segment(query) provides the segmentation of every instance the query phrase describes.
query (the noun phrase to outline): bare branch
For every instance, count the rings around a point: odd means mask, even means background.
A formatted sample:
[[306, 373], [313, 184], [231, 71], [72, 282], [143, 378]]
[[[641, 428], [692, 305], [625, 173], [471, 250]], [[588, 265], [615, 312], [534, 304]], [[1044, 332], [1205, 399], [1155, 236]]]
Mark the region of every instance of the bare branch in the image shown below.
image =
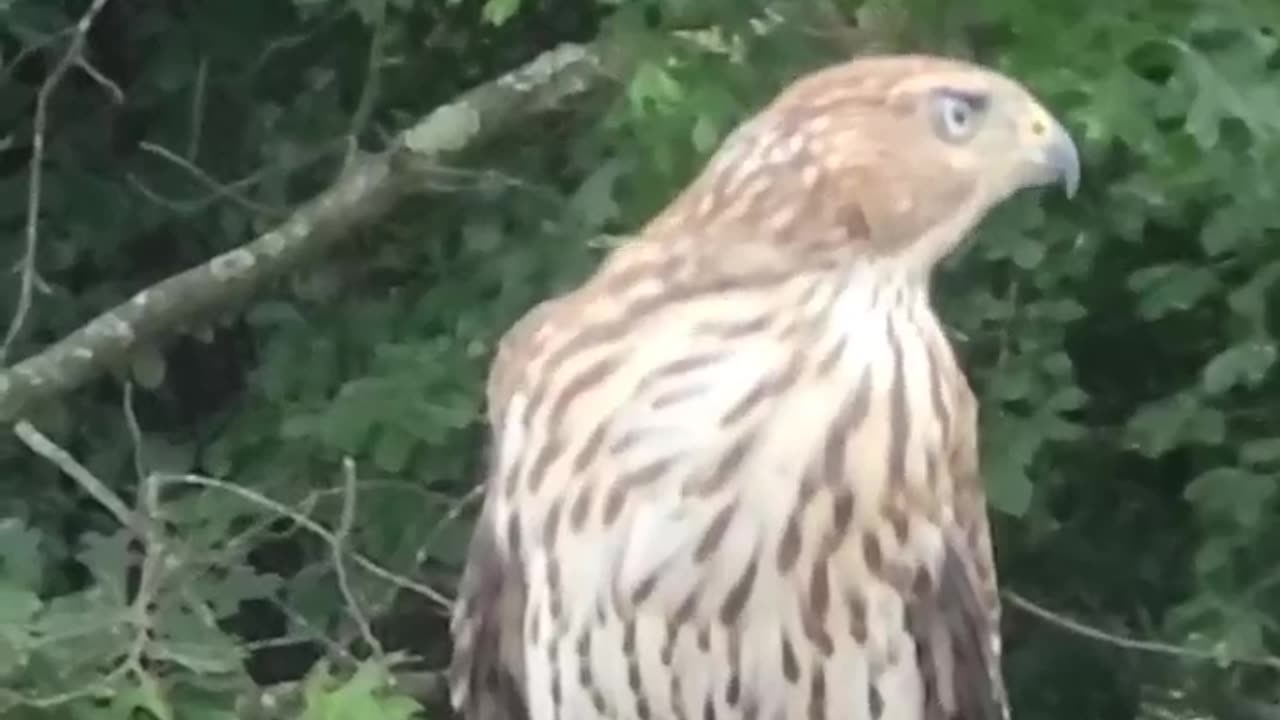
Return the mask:
[[447, 157], [469, 149], [510, 127], [597, 87], [606, 76], [604, 60], [590, 47], [568, 44], [545, 53], [527, 65], [469, 91], [401, 133], [385, 152], [356, 160], [331, 187], [293, 212], [280, 226], [243, 245], [141, 291], [34, 356], [0, 372], [0, 420], [15, 418], [34, 402], [73, 390], [125, 358], [144, 341], [158, 342], [190, 323], [207, 317], [253, 294], [381, 217], [404, 195], [429, 190], [433, 171]]
[[[319, 143], [305, 151], [298, 157], [285, 161], [274, 162], [261, 167], [246, 176], [233, 181], [222, 183], [211, 177], [207, 172], [192, 163], [191, 167], [211, 180], [214, 186], [213, 192], [194, 199], [177, 200], [165, 197], [146, 185], [133, 173], [126, 174], [126, 179], [133, 188], [146, 199], [177, 213], [192, 214], [203, 210], [223, 197], [231, 197], [242, 189], [256, 184], [268, 174], [276, 172], [288, 173], [296, 171], [341, 151], [346, 147], [346, 134]], [[273, 218], [286, 213], [270, 208]], [[156, 148], [161, 146], [144, 143]]]
[[73, 480], [90, 496], [114, 516], [121, 525], [133, 531], [141, 537], [141, 521], [120, 497], [66, 451], [57, 445], [26, 420], [15, 423], [14, 432], [29, 449], [48, 460]]
[[[29, 171], [27, 209], [24, 237], [24, 249], [18, 295], [13, 316], [0, 347], [0, 363], [4, 363], [10, 348], [23, 329], [30, 313], [36, 278], [36, 262], [45, 148], [45, 134], [48, 121], [48, 108], [50, 100], [68, 71], [73, 67], [89, 65], [82, 57], [85, 40], [94, 20], [109, 0], [94, 0], [76, 24], [66, 50], [39, 88], [32, 130], [32, 152]], [[93, 73], [95, 79], [103, 78], [99, 73]]]
[[[132, 628], [132, 637], [122, 658], [114, 662], [111, 669], [88, 684], [50, 695], [33, 697], [7, 692], [0, 696], [0, 709], [10, 706], [49, 708], [107, 690], [118, 680], [129, 674], [145, 675], [144, 658], [151, 638], [152, 622], [150, 612], [151, 604], [161, 584], [164, 567], [164, 544], [152, 520], [158, 513], [158, 488], [155, 483], [144, 480], [136, 501], [136, 508], [131, 510], [119, 496], [62, 448], [41, 433], [27, 421], [23, 420], [15, 424], [14, 432], [32, 450], [48, 460], [70, 477], [88, 494], [111, 513], [123, 527], [142, 542], [144, 550], [136, 592], [125, 617], [113, 619], [111, 625], [126, 624]], [[136, 447], [139, 440], [139, 433], [130, 405], [131, 393], [127, 385], [125, 396], [125, 410]]]
[[[337, 539], [334, 533], [319, 523], [289, 507], [254, 490], [215, 479], [196, 475], [158, 474], [157, 482], [190, 485], [221, 490], [236, 495], [253, 504], [287, 518], [302, 528], [314, 534], [332, 547]], [[424, 597], [446, 611], [452, 607], [451, 600], [438, 591], [426, 585], [396, 574], [363, 555], [347, 548], [344, 552], [360, 567], [380, 579]]]
[[486, 487], [482, 484], [478, 484], [453, 503], [448, 513], [437, 522], [432, 530], [428, 535], [415, 555], [415, 561], [419, 563], [425, 562], [429, 556], [429, 550], [437, 541], [450, 524], [457, 521], [468, 507], [480, 501], [483, 497]]
[[[249, 211], [277, 218], [284, 213], [278, 209], [258, 203], [240, 193], [229, 184], [221, 182], [191, 161], [164, 147], [144, 140], [138, 144], [138, 148], [162, 158], [186, 171], [214, 191], [215, 195], [229, 198]], [[193, 128], [193, 137], [199, 132]]]
[[134, 466], [139, 485], [135, 501], [134, 517], [142, 523], [141, 532], [143, 552], [134, 598], [130, 605], [131, 624], [134, 630], [134, 638], [125, 661], [136, 675], [146, 673], [143, 663], [151, 637], [152, 623], [151, 606], [163, 583], [166, 552], [165, 542], [156, 524], [161, 516], [159, 486], [149, 474], [143, 433], [133, 405], [133, 382], [125, 382], [122, 401], [123, 409], [133, 448]]
[[199, 61], [195, 86], [193, 90], [190, 111], [190, 130], [186, 158], [193, 161], [198, 154], [203, 134], [204, 113], [209, 66], [208, 56], [202, 55]]
[[[15, 706], [52, 707], [100, 692], [109, 692], [114, 683], [127, 675], [145, 675], [147, 651], [156, 651], [151, 644], [152, 626], [151, 608], [169, 573], [171, 553], [157, 521], [162, 516], [161, 493], [164, 484], [183, 484], [225, 491], [291, 521], [321, 538], [331, 549], [341, 592], [365, 642], [381, 660], [391, 660], [380, 645], [348, 579], [345, 562], [349, 559], [367, 572], [398, 587], [417, 593], [446, 610], [451, 602], [434, 589], [394, 573], [351, 549], [347, 542], [354, 527], [357, 480], [354, 462], [344, 461], [343, 507], [337, 529], [333, 532], [300, 512], [250, 489], [216, 480], [192, 475], [169, 475], [147, 472], [142, 451], [142, 435], [130, 403], [132, 394], [126, 385], [125, 412], [141, 477], [134, 509], [69, 454], [24, 419], [15, 424], [15, 433], [28, 447], [57, 466], [144, 543], [136, 591], [125, 614], [108, 619], [107, 627], [126, 626], [131, 630], [130, 641], [106, 673], [89, 684], [46, 696], [27, 696], [0, 688], [0, 710]], [[427, 687], [438, 688], [434, 673], [393, 673], [398, 682], [402, 676], [413, 694]], [[187, 586], [178, 589], [197, 615], [213, 625], [214, 619], [206, 612], [199, 612], [205, 605]], [[326, 642], [341, 658], [354, 661], [347, 651], [332, 643]]]
[[355, 522], [357, 475], [354, 460], [348, 456], [343, 462], [343, 499], [338, 527], [330, 543], [330, 549], [338, 584], [349, 611], [366, 645], [378, 657], [385, 655], [384, 650], [372, 631], [372, 627], [361, 606], [360, 601], [350, 584], [346, 569], [344, 548]]
[[109, 94], [113, 102], [117, 104], [123, 103], [125, 99], [125, 94], [122, 88], [110, 78], [106, 76], [82, 56], [76, 62], [76, 66], [84, 72]]
[[1213, 651], [1193, 649], [1156, 641], [1139, 640], [1118, 635], [1093, 627], [1051, 611], [1016, 593], [1005, 590], [1001, 594], [1008, 602], [1026, 612], [1055, 626], [1084, 637], [1128, 650], [1171, 656], [1194, 661], [1259, 666], [1280, 670], [1280, 657], [1237, 657]]
[[370, 38], [370, 44], [366, 61], [365, 77], [357, 104], [351, 118], [348, 139], [347, 163], [352, 162], [359, 153], [359, 139], [371, 117], [381, 84], [380, 70], [383, 62], [383, 52], [387, 23], [387, 11], [384, 7], [378, 16]]

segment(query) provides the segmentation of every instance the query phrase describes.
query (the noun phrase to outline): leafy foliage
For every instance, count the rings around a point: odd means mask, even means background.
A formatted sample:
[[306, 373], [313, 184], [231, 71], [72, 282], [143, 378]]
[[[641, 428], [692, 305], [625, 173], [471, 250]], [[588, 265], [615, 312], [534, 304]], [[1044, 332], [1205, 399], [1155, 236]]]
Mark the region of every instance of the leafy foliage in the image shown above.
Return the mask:
[[[1001, 209], [938, 279], [937, 297], [984, 402], [984, 460], [1005, 586], [1110, 633], [1164, 642], [1166, 652], [1131, 651], [1008, 609], [1006, 668], [1019, 714], [1030, 717], [1267, 717], [1280, 707], [1280, 560], [1280, 415], [1275, 300], [1280, 274], [1280, 6], [1269, 0], [1113, 0], [1107, 3], [881, 1], [343, 0], [141, 4], [107, 0], [86, 34], [84, 59], [48, 95], [47, 124], [37, 126], [36, 107], [89, 2], [0, 0], [0, 119], [7, 139], [0, 151], [0, 269], [35, 260], [34, 300], [3, 360], [25, 358], [146, 285], [245, 242], [334, 180], [352, 154], [379, 149], [390, 135], [454, 96], [564, 41], [598, 40], [631, 56], [635, 66], [612, 93], [540, 118], [432, 176], [431, 195], [412, 198], [353, 244], [168, 346], [144, 349], [107, 379], [31, 411], [27, 418], [133, 508], [162, 522], [129, 526], [21, 442], [0, 442], [0, 708], [18, 718], [243, 718], [248, 698], [280, 690], [291, 718], [411, 717], [417, 705], [389, 689], [406, 653], [422, 668], [439, 668], [448, 652], [445, 622], [428, 589], [447, 594], [462, 558], [482, 459], [482, 380], [497, 337], [532, 304], [585, 276], [608, 245], [653, 214], [688, 180], [731, 127], [797, 73], [865, 46], [968, 52], [1021, 78], [1065, 118], [1081, 142], [1087, 167], [1080, 197], [1024, 196]], [[45, 139], [36, 254], [26, 253], [34, 133]], [[0, 319], [21, 309], [17, 282], [0, 284]]]

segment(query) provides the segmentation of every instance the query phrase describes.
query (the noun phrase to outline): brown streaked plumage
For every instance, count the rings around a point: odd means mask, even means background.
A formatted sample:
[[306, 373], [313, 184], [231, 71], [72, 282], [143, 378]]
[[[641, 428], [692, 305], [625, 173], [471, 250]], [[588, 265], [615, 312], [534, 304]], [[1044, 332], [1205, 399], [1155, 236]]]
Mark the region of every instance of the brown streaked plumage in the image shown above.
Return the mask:
[[1001, 720], [1009, 715], [999, 665], [999, 601], [976, 448], [976, 403], [929, 302], [930, 273], [992, 207], [1023, 187], [1061, 180], [1073, 193], [1079, 173], [1075, 147], [1063, 128], [1016, 81], [966, 62], [921, 56], [862, 58], [803, 77], [729, 137], [700, 177], [576, 291], [540, 304], [506, 334], [493, 365], [487, 396], [494, 445], [487, 493], [453, 617], [452, 701], [469, 720], [935, 720]]

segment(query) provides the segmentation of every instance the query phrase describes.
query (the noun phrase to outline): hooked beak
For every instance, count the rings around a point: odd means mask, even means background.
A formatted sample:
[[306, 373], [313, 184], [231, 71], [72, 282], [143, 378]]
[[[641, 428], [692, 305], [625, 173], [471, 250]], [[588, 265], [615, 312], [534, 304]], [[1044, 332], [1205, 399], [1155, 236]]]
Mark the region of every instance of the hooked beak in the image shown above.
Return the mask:
[[1078, 189], [1080, 177], [1080, 163], [1078, 150], [1076, 144], [1064, 128], [1059, 124], [1055, 123], [1046, 153], [1047, 164], [1052, 172], [1056, 172], [1062, 183], [1067, 197], [1072, 198]]
[[1038, 124], [1038, 132], [1032, 131], [1040, 148], [1033, 152], [1032, 184], [1040, 185], [1061, 182], [1068, 198], [1073, 197], [1078, 189], [1080, 178], [1080, 161], [1076, 144], [1062, 125], [1051, 118], [1042, 118]]

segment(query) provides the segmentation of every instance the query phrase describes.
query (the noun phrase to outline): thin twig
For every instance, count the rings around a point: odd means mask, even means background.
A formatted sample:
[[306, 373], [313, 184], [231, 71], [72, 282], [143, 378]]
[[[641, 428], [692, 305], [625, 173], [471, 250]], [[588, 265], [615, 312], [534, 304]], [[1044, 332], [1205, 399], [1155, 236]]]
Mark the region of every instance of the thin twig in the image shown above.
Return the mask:
[[380, 70], [383, 60], [387, 8], [384, 7], [379, 14], [371, 34], [364, 81], [359, 99], [352, 115], [348, 135], [348, 146], [347, 157], [344, 167], [354, 161], [359, 149], [359, 140], [372, 114], [380, 90]]
[[0, 688], [0, 696], [5, 697], [5, 702], [0, 704], [0, 710], [16, 706], [22, 706], [39, 709], [48, 709], [96, 695], [111, 694], [116, 683], [132, 670], [131, 666], [126, 662], [120, 662], [108, 672], [83, 685], [61, 692], [49, 695], [29, 697], [8, 689]]
[[[249, 502], [276, 513], [291, 520], [300, 527], [311, 532], [329, 544], [334, 544], [335, 536], [331, 531], [312, 519], [254, 490], [215, 479], [191, 474], [163, 474], [156, 477], [161, 482], [190, 485], [221, 490], [236, 495]], [[452, 607], [452, 601], [438, 591], [426, 585], [398, 575], [348, 547], [345, 551], [356, 564], [380, 579], [416, 593], [430, 600], [446, 611]]]
[[469, 506], [482, 498], [486, 489], [486, 485], [481, 483], [470, 490], [455, 502], [447, 513], [438, 521], [424, 540], [420, 548], [415, 554], [415, 562], [420, 563], [425, 562], [428, 556], [428, 548], [435, 543], [448, 525], [456, 521]]
[[251, 211], [272, 217], [279, 217], [285, 214], [284, 210], [269, 207], [253, 200], [236, 191], [230, 184], [224, 183], [211, 176], [205, 171], [191, 161], [164, 147], [147, 141], [139, 142], [138, 148], [158, 156], [180, 167], [212, 190], [216, 196], [229, 198], [238, 204]]
[[198, 66], [195, 86], [193, 90], [190, 112], [190, 125], [191, 125], [185, 157], [190, 161], [194, 162], [198, 154], [202, 136], [204, 117], [204, 111], [209, 64], [208, 56], [201, 56]]
[[14, 427], [14, 433], [31, 450], [51, 462], [79, 485], [91, 497], [113, 515], [122, 526], [136, 533], [140, 532], [142, 524], [133, 512], [121, 498], [68, 453], [44, 435], [27, 420], [19, 420]]
[[[296, 609], [274, 597], [268, 599], [269, 603], [287, 617], [300, 630], [299, 634], [304, 642], [308, 640], [326, 647], [330, 657], [356, 667], [359, 663], [359, 659], [352, 655], [348, 649], [326, 635], [312, 623], [310, 619]], [[298, 637], [290, 636], [284, 636], [277, 638], [272, 638], [251, 643], [246, 647], [268, 647], [267, 643], [279, 642], [281, 644], [296, 643], [300, 641]]]
[[84, 72], [109, 94], [112, 100], [116, 104], [120, 104], [124, 102], [125, 98], [125, 94], [122, 88], [112, 80], [106, 76], [82, 56], [75, 61], [75, 66]]
[[[477, 485], [460, 498], [451, 503], [449, 511], [436, 522], [414, 553], [414, 561], [417, 566], [421, 567], [430, 555], [430, 548], [436, 543], [440, 536], [451, 523], [455, 522], [468, 507], [483, 497], [486, 485], [482, 483]], [[396, 590], [392, 587], [380, 600], [376, 607], [381, 610], [390, 606], [396, 599]]]
[[[136, 508], [131, 511], [122, 499], [65, 451], [24, 420], [15, 424], [15, 434], [34, 451], [52, 462], [115, 516], [121, 525], [143, 541], [145, 548], [137, 588], [126, 615], [111, 624], [127, 623], [134, 631], [125, 655], [109, 671], [89, 684], [47, 696], [32, 697], [0, 688], [0, 708], [22, 706], [42, 708], [53, 707], [96, 694], [109, 693], [116, 682], [128, 675], [144, 675], [147, 671], [144, 661], [150, 644], [152, 628], [151, 605], [165, 579], [167, 550], [156, 520], [161, 517], [161, 483], [186, 484], [227, 491], [288, 519], [322, 538], [332, 549], [340, 589], [367, 645], [381, 658], [385, 654], [357, 600], [344, 568], [348, 555], [359, 567], [392, 584], [420, 594], [447, 609], [450, 601], [429, 587], [397, 575], [349, 548], [347, 542], [354, 527], [357, 480], [354, 463], [348, 458], [344, 464], [343, 508], [337, 532], [332, 532], [302, 514], [249, 489], [198, 476], [147, 474], [141, 479]], [[132, 397], [131, 384], [126, 384], [124, 398], [126, 420], [135, 451], [135, 463], [140, 472], [146, 470], [146, 460], [142, 451], [143, 434], [131, 405]], [[204, 603], [183, 586], [180, 590], [187, 603], [212, 627], [216, 626]], [[355, 661], [344, 649], [338, 648], [338, 655]]]
[[214, 192], [188, 200], [177, 200], [163, 196], [143, 183], [135, 174], [130, 173], [125, 177], [131, 186], [149, 201], [178, 213], [191, 214], [202, 211], [224, 197], [230, 197], [243, 205], [245, 198], [233, 194], [259, 182], [267, 175], [274, 172], [290, 173], [302, 169], [331, 155], [342, 151], [345, 146], [346, 134], [325, 140], [294, 159], [267, 164], [237, 180], [221, 183], [203, 171], [204, 175], [215, 183]]
[[[49, 34], [32, 42], [24, 47], [8, 61], [0, 75], [0, 82], [7, 84], [13, 80], [13, 73], [21, 67], [23, 62], [33, 55], [42, 51], [62, 38], [74, 32], [76, 26], [69, 26]], [[23, 28], [19, 25], [13, 29], [22, 29], [24, 34], [32, 33], [32, 28]]]
[[329, 543], [337, 581], [350, 613], [370, 651], [380, 658], [385, 654], [381, 644], [374, 635], [369, 621], [362, 610], [360, 602], [350, 584], [345, 565], [345, 546], [354, 525], [357, 493], [357, 475], [354, 460], [347, 456], [343, 461], [343, 499], [338, 527]]
[[[150, 638], [150, 605], [158, 582], [157, 577], [163, 566], [160, 543], [153, 533], [153, 524], [148, 521], [148, 515], [158, 501], [153, 488], [144, 487], [139, 496], [137, 509], [131, 510], [120, 497], [66, 451], [40, 432], [28, 420], [19, 420], [13, 431], [30, 449], [48, 460], [70, 477], [114, 516], [124, 529], [144, 542], [145, 553], [136, 594], [126, 618], [120, 619], [133, 627], [134, 633], [126, 655], [114, 665], [110, 671], [81, 686], [46, 696], [30, 697], [8, 691], [4, 693], [6, 704], [40, 708], [50, 708], [103, 692], [109, 692], [116, 682], [127, 675], [145, 673], [143, 657]], [[131, 398], [126, 390], [126, 402]]]
[[151, 606], [163, 583], [165, 544], [158, 530], [157, 522], [161, 515], [158, 484], [153, 481], [149, 475], [144, 436], [133, 405], [133, 382], [125, 381], [122, 406], [133, 449], [134, 468], [139, 485], [135, 502], [134, 516], [143, 524], [138, 530], [142, 537], [143, 553], [134, 598], [130, 606], [135, 635], [126, 661], [136, 676], [146, 673], [143, 662], [150, 641], [152, 627]]
[[32, 153], [30, 161], [23, 258], [18, 294], [13, 315], [0, 347], [0, 367], [5, 364], [8, 352], [25, 325], [30, 313], [36, 280], [36, 257], [39, 244], [39, 222], [45, 149], [45, 134], [48, 122], [48, 110], [50, 99], [70, 69], [83, 63], [82, 53], [87, 34], [94, 20], [109, 0], [94, 0], [77, 22], [65, 52], [38, 90], [35, 113], [32, 126]]
[[[271, 527], [280, 519], [275, 516], [263, 516], [250, 523], [244, 530], [237, 532], [219, 543], [217, 548], [199, 557], [189, 556], [200, 565], [214, 567], [224, 567], [233, 562], [240, 562], [235, 559], [253, 550], [248, 546], [261, 535], [271, 532]], [[301, 514], [310, 516], [324, 491], [316, 490], [311, 492], [296, 505], [297, 511]]]
[[1172, 656], [1196, 661], [1260, 666], [1280, 670], [1280, 658], [1270, 657], [1234, 657], [1211, 651], [1193, 649], [1156, 641], [1139, 640], [1118, 635], [1093, 627], [1051, 611], [1014, 592], [1006, 590], [1002, 592], [1002, 597], [1023, 611], [1068, 631], [1100, 642], [1130, 650]]
[[135, 474], [140, 480], [146, 476], [147, 472], [146, 451], [142, 431], [133, 404], [133, 395], [134, 383], [125, 380], [123, 387], [122, 409], [125, 419], [125, 425], [130, 438], [132, 450], [132, 458]]
[[330, 12], [305, 31], [291, 35], [277, 38], [269, 42], [254, 60], [241, 72], [229, 79], [228, 84], [238, 87], [246, 85], [252, 80], [252, 76], [260, 71], [278, 53], [295, 48], [327, 30], [333, 25], [343, 20], [347, 10], [344, 6], [337, 6], [343, 9]]

